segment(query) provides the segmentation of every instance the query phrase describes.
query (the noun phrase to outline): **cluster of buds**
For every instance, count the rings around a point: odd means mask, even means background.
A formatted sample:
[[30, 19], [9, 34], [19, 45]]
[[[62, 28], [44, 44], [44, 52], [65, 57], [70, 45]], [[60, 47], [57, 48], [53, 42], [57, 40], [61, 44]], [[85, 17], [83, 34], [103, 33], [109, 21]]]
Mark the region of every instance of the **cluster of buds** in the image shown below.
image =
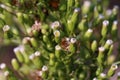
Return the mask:
[[[115, 73], [115, 72], [118, 68], [118, 64], [115, 64], [114, 62], [116, 58], [114, 54], [113, 55], [114, 48], [114, 44], [115, 42], [119, 42], [118, 40], [117, 29], [118, 21], [117, 19], [118, 7], [115, 6], [112, 10], [105, 8], [107, 4], [104, 4], [109, 2], [105, 2], [100, 0], [93, 1], [87, 0], [83, 1], [79, 0], [64, 0], [66, 1], [58, 0], [50, 0], [46, 2], [47, 1], [41, 0], [36, 0], [32, 2], [32, 0], [30, 2], [32, 4], [32, 10], [28, 9], [28, 12], [26, 12], [22, 14], [22, 12], [17, 13], [17, 21], [22, 24], [20, 28], [13, 30], [12, 26], [6, 25], [3, 27], [4, 37], [13, 41], [18, 41], [18, 47], [14, 48], [14, 52], [17, 58], [13, 58], [11, 61], [13, 68], [22, 78], [22, 80], [32, 80], [29, 78], [29, 74], [35, 73], [35, 75], [33, 75], [38, 77], [33, 80], [93, 80], [106, 80], [111, 78]], [[8, 69], [5, 64], [1, 64], [0, 67], [3, 71], [5, 76], [9, 79], [14, 78], [11, 80], [19, 80], [16, 77], [11, 74], [11, 70], [8, 70]], [[42, 11], [44, 6], [44, 9], [48, 11], [48, 15], [47, 15]], [[20, 31], [24, 32], [22, 36], [18, 35], [19, 30]], [[39, 15], [37, 16], [41, 19], [34, 19], [34, 15]], [[23, 2], [24, 4], [24, 0], [22, 0]], [[118, 73], [118, 77], [120, 76]], [[55, 9], [52, 8], [54, 7]], [[16, 34], [15, 36], [13, 35]]]

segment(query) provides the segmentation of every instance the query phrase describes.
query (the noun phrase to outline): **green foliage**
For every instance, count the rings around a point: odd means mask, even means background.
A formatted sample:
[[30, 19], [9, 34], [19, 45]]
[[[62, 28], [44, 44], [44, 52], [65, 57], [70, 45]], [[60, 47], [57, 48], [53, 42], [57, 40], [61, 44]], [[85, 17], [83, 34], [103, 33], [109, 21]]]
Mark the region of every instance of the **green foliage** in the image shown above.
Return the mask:
[[[5, 65], [4, 70], [1, 64], [0, 67], [4, 73], [5, 72], [8, 71], [8, 74], [4, 76], [10, 80], [18, 80], [19, 78], [23, 80], [92, 80], [96, 80], [95, 77], [99, 80], [104, 80], [108, 79], [113, 76], [117, 68], [119, 63], [115, 63], [115, 57], [113, 53], [114, 42], [118, 42], [117, 27], [118, 22], [117, 17], [118, 11], [118, 7], [116, 6], [108, 12], [108, 8], [107, 6], [109, 2], [108, 0], [103, 1], [99, 0], [83, 1], [85, 0], [2, 0], [0, 3], [0, 28], [4, 35], [0, 35], [4, 40], [3, 41], [4, 44], [9, 44], [13, 43], [19, 46], [13, 49], [17, 59], [12, 59], [11, 63], [13, 67], [13, 69], [17, 72], [20, 77], [16, 77], [15, 73], [9, 74], [13, 71], [7, 70]], [[106, 72], [105, 72], [107, 68], [109, 70]]]

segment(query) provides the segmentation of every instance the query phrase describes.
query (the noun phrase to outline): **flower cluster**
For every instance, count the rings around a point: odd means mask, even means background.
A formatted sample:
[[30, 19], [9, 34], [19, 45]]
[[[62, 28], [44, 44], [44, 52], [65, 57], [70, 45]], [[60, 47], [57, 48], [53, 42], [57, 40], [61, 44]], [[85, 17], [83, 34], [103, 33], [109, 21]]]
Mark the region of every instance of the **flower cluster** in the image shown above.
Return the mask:
[[[118, 7], [116, 6], [111, 9], [106, 8], [107, 2], [100, 0], [93, 1], [87, 0], [60, 0], [46, 0], [48, 1], [40, 0], [36, 0], [28, 2], [24, 0], [18, 2], [22, 5], [18, 5], [17, 8], [14, 4], [13, 7], [17, 12], [15, 14], [18, 18], [14, 17], [17, 24], [10, 25], [6, 22], [7, 25], [3, 25], [4, 39], [10, 43], [14, 43], [18, 45], [18, 47], [14, 48], [14, 52], [17, 58], [13, 58], [11, 61], [13, 68], [19, 75], [21, 80], [106, 80], [111, 78], [115, 73], [118, 68], [119, 61], [115, 63], [116, 58], [113, 52], [114, 50], [114, 43], [118, 42], [119, 43], [118, 39], [117, 30], [118, 21], [117, 17], [118, 11]], [[6, 64], [0, 64], [0, 69], [4, 72], [4, 76], [9, 80], [17, 80], [20, 78], [15, 75], [11, 74], [12, 70], [7, 67]], [[28, 6], [32, 8], [27, 9]], [[118, 74], [118, 79], [119, 78], [119, 72]], [[5, 20], [7, 19], [2, 19]]]

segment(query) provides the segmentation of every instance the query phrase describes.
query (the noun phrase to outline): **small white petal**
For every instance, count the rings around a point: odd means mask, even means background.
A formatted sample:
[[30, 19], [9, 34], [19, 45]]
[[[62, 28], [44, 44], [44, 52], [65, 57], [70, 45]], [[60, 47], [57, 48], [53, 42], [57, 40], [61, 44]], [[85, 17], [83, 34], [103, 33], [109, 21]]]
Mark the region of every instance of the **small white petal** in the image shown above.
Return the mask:
[[4, 76], [8, 76], [9, 75], [9, 71], [5, 71], [4, 74]]
[[112, 23], [115, 25], [119, 24], [118, 23], [118, 21], [116, 20]]
[[104, 27], [105, 26], [109, 25], [109, 21], [108, 20], [104, 20], [103, 23]]
[[110, 45], [113, 44], [113, 41], [109, 39], [109, 40], [106, 41], [106, 43]]
[[40, 70], [37, 74], [39, 75], [37, 76], [42, 76], [43, 72], [41, 71]]
[[77, 41], [76, 38], [71, 38], [70, 42], [73, 43], [75, 43]]
[[96, 78], [96, 77], [92, 79], [94, 80], [99, 80]]
[[84, 4], [82, 4], [86, 7], [90, 7], [91, 3], [90, 1], [84, 1]]
[[117, 75], [118, 76], [120, 77], [120, 72], [118, 72]]
[[103, 47], [99, 47], [99, 51], [101, 52], [105, 51], [105, 48], [102, 46]]
[[3, 31], [5, 32], [10, 30], [10, 26], [6, 25], [3, 27]]
[[99, 19], [103, 19], [104, 17], [101, 13], [99, 16]]
[[19, 47], [17, 47], [13, 49], [14, 53], [17, 53], [19, 51]]
[[75, 7], [74, 12], [79, 12], [80, 10], [80, 8], [76, 8]]
[[59, 21], [56, 21], [51, 24], [51, 28], [54, 29], [60, 27], [60, 25]]
[[32, 53], [29, 57], [30, 60], [33, 60], [35, 57], [34, 53], [33, 55]]
[[116, 64], [114, 64], [110, 67], [114, 70], [118, 69], [118, 65]]
[[47, 66], [43, 66], [42, 69], [42, 71], [47, 71], [48, 69], [48, 67]]
[[106, 15], [110, 16], [112, 14], [112, 10], [110, 9], [109, 8], [106, 12]]
[[34, 56], [40, 56], [42, 54], [38, 51], [37, 50], [34, 54], [36, 55]]
[[57, 50], [61, 50], [61, 49], [60, 45], [56, 45], [55, 48]]
[[102, 78], [106, 77], [106, 74], [105, 73], [101, 73], [100, 75]]
[[91, 29], [86, 30], [90, 33], [92, 33], [94, 31]]
[[5, 63], [1, 63], [0, 65], [0, 69], [2, 69], [6, 68], [6, 64]]
[[61, 31], [58, 30], [54, 31], [54, 35], [55, 37], [59, 37], [60, 36], [60, 32]]

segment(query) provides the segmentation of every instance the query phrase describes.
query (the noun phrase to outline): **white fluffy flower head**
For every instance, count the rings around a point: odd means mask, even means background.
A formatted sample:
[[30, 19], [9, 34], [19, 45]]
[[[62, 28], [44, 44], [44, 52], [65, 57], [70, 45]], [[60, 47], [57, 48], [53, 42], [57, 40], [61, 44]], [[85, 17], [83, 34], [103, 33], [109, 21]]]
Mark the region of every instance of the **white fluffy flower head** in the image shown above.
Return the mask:
[[6, 32], [10, 30], [10, 26], [6, 25], [3, 27], [3, 31]]
[[2, 69], [6, 68], [6, 64], [5, 63], [1, 63], [0, 65], [0, 69]]
[[48, 69], [48, 67], [47, 66], [43, 66], [42, 69], [42, 71], [47, 71]]

